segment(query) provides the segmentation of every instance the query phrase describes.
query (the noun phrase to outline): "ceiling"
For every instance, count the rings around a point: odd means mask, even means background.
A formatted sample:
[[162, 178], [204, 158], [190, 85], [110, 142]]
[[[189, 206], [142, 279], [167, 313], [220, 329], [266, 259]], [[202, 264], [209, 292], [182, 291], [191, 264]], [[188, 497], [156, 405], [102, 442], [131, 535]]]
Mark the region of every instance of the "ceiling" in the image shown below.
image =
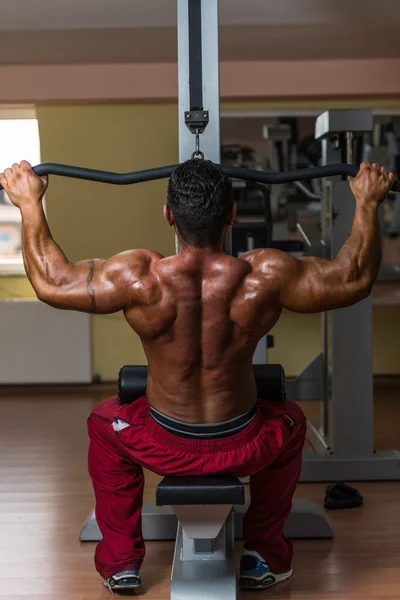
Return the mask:
[[[0, 64], [55, 64], [151, 62], [170, 62], [176, 60], [176, 0], [1, 0], [0, 23]], [[400, 58], [400, 37], [397, 32], [400, 21], [400, 0], [283, 0], [220, 0], [220, 38], [221, 60], [295, 60], [345, 58]]]
[[[2, 0], [1, 7], [0, 30], [26, 30], [107, 28], [126, 27], [156, 27], [175, 26], [177, 17], [176, 0], [33, 0]], [[399, 0], [313, 0], [220, 0], [220, 16], [222, 25], [250, 25], [255, 24], [280, 25], [335, 24], [351, 22], [357, 24], [370, 23], [393, 24], [400, 22]]]
[[[279, 60], [300, 60], [350, 58], [393, 58], [400, 57], [400, 37], [397, 27], [347, 26], [269, 26], [248, 26], [222, 27], [220, 31], [220, 61]], [[177, 55], [176, 28], [112, 29], [91, 30], [4, 32], [0, 35], [0, 64], [79, 64], [175, 62]]]

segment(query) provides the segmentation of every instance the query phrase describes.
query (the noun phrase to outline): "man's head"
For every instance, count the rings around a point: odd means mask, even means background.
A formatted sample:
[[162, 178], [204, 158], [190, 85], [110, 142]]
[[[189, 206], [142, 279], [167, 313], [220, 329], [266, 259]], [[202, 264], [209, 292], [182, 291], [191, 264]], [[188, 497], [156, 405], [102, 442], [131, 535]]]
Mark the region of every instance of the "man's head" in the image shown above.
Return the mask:
[[218, 244], [223, 240], [227, 230], [234, 220], [235, 214], [231, 182], [221, 169], [209, 161], [194, 159], [181, 164], [172, 174], [169, 182], [167, 204], [164, 211], [165, 216], [169, 224], [175, 226], [179, 237], [186, 244], [199, 247], [213, 246]]

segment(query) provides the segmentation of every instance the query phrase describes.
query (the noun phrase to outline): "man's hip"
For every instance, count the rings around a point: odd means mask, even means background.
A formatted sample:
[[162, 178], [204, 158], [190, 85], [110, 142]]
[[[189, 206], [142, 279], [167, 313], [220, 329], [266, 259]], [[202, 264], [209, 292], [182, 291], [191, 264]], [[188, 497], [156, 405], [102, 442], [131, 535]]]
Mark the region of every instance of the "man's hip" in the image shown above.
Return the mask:
[[[293, 440], [304, 433], [305, 419], [300, 407], [290, 401], [280, 404], [260, 400], [254, 410], [234, 420], [220, 424], [193, 426], [172, 420], [158, 412], [154, 413], [150, 408], [145, 398], [141, 398], [128, 405], [120, 406], [116, 397], [101, 403], [91, 414], [88, 422], [90, 434], [99, 433], [104, 441], [103, 449], [106, 453], [108, 444], [134, 462], [160, 475], [204, 475], [228, 473], [243, 477], [256, 473], [274, 462]], [[215, 435], [219, 429], [221, 436]]]

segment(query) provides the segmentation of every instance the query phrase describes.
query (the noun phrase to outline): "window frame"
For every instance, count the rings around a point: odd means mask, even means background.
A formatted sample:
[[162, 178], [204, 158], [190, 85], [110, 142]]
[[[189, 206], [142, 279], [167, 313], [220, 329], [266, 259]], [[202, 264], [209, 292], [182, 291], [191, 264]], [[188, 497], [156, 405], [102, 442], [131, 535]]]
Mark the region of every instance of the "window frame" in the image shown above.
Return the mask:
[[[37, 120], [37, 115], [35, 106], [30, 104], [18, 105], [12, 105], [4, 104], [0, 106], [0, 120]], [[0, 278], [9, 277], [18, 277], [25, 276], [25, 271], [23, 262], [23, 258], [2, 258], [0, 257]]]

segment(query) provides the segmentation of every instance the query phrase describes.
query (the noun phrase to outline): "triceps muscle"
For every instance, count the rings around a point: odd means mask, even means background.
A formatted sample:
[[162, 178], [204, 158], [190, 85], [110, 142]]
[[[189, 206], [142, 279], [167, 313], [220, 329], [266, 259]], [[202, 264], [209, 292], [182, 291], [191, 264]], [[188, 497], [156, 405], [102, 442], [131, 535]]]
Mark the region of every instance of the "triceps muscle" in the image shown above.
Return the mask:
[[94, 273], [95, 266], [95, 262], [93, 259], [89, 261], [89, 272], [87, 278], [87, 292], [90, 298], [91, 302], [91, 311], [93, 314], [96, 313], [96, 303], [95, 290], [92, 284]]

